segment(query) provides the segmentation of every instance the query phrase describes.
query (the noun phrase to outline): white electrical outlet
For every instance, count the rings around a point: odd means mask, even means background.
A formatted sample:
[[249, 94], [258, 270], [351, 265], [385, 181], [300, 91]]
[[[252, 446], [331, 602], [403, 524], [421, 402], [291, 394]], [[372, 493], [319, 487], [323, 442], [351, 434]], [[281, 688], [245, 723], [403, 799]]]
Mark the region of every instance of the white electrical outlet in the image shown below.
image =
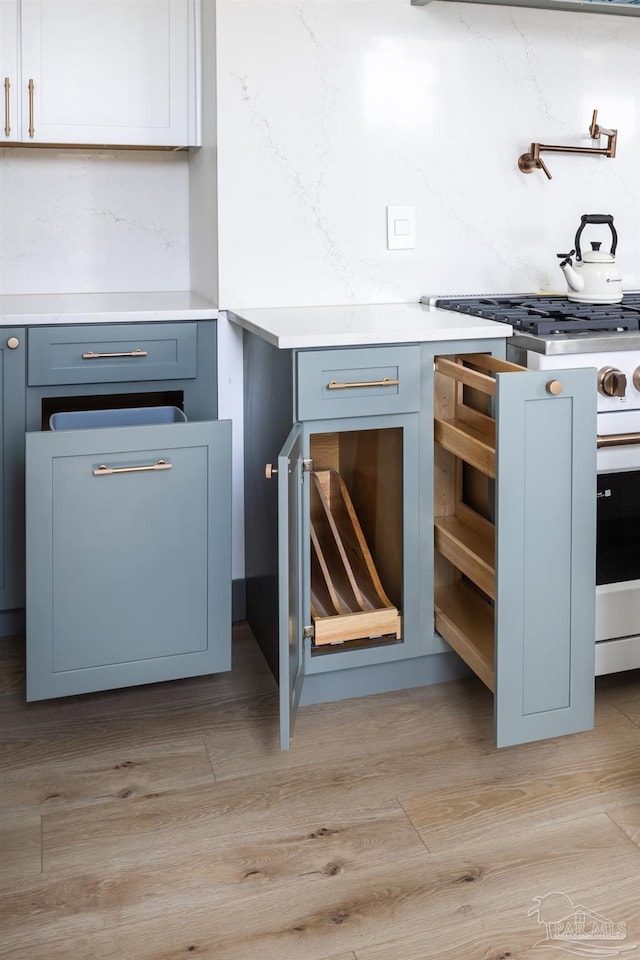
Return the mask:
[[413, 249], [416, 245], [415, 218], [415, 206], [387, 206], [387, 249]]

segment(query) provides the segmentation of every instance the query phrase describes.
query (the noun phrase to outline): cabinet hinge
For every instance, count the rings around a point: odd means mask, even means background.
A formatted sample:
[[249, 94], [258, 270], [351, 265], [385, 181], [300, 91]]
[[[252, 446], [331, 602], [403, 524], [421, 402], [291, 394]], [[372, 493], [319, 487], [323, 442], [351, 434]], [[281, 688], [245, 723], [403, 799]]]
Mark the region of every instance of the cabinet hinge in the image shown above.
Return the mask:
[[302, 464], [303, 472], [307, 473], [312, 472], [314, 468], [314, 464], [312, 459], [303, 459]]
[[313, 625], [305, 625], [302, 632], [303, 639], [314, 639], [314, 629]]

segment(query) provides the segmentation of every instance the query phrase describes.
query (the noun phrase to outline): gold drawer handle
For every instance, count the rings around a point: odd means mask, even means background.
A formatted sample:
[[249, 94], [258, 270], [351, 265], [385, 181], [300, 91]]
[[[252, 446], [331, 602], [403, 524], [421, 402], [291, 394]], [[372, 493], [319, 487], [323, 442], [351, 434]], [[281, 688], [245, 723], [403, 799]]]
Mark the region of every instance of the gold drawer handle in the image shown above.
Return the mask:
[[5, 76], [4, 81], [5, 107], [5, 121], [4, 132], [6, 137], [10, 136], [11, 129], [10, 122], [10, 78]]
[[35, 133], [34, 126], [34, 81], [30, 78], [28, 82], [29, 115], [29, 125], [28, 129], [29, 137], [33, 138]]
[[125, 467], [109, 467], [105, 465], [101, 465], [96, 469], [93, 470], [93, 475], [97, 477], [102, 476], [108, 476], [118, 474], [153, 471], [168, 470], [174, 465], [163, 460], [160, 460], [153, 464]]
[[329, 390], [356, 388], [375, 387], [380, 387], [399, 386], [399, 379], [393, 379], [385, 377], [384, 379], [376, 381], [350, 382], [338, 382], [334, 380], [331, 381], [326, 385]]
[[597, 447], [602, 448], [614, 446], [622, 446], [640, 444], [640, 433], [630, 433], [628, 434], [600, 435], [597, 436]]
[[110, 358], [141, 357], [146, 357], [149, 353], [139, 348], [135, 350], [127, 352], [100, 353], [93, 351], [88, 351], [82, 354], [82, 359], [91, 360], [95, 359]]
[[563, 385], [561, 381], [553, 379], [547, 382], [546, 387], [548, 393], [554, 396], [559, 395], [563, 390]]

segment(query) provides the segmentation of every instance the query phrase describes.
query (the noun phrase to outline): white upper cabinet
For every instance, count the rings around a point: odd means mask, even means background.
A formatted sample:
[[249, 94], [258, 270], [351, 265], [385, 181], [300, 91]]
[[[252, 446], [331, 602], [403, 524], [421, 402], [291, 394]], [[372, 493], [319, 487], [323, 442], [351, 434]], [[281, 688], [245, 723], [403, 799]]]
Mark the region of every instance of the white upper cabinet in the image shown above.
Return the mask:
[[199, 144], [198, 103], [198, 0], [22, 0], [18, 3], [2, 1], [2, 52], [4, 60], [5, 19], [14, 16], [19, 25], [21, 71], [18, 80], [19, 125], [5, 139], [31, 143], [143, 146], [186, 146]]
[[0, 0], [0, 80], [2, 84], [2, 127], [0, 131], [0, 142], [16, 140], [18, 136], [19, 118], [18, 96], [19, 92], [18, 69], [18, 17], [17, 4], [12, 1]]

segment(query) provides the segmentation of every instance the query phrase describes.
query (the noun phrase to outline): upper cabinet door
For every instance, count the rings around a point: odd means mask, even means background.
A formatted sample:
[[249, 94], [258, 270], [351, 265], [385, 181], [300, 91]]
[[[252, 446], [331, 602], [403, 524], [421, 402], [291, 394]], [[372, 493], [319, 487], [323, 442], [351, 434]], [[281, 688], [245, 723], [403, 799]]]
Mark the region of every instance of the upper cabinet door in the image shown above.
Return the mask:
[[197, 145], [196, 100], [196, 25], [193, 0], [23, 0], [21, 7], [22, 82], [22, 141], [36, 143], [174, 146]]
[[18, 73], [18, 7], [17, 0], [1, 0], [0, 5], [0, 82], [2, 86], [2, 125], [0, 129], [0, 141], [14, 141], [18, 139], [19, 114], [18, 99], [20, 84]]

